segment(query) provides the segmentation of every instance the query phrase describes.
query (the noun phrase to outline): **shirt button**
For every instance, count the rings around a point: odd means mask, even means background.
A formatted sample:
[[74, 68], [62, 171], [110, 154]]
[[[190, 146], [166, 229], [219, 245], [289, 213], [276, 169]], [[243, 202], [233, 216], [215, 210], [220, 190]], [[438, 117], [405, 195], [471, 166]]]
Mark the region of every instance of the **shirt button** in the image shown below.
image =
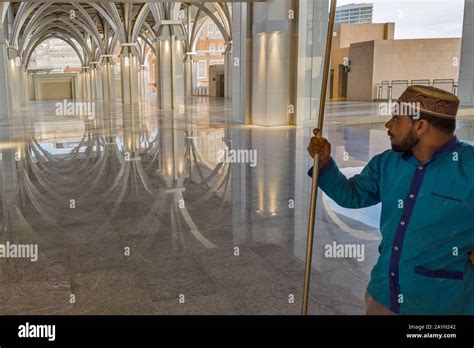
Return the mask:
[[403, 226], [406, 224], [404, 223], [406, 222], [402, 221], [399, 223]]
[[410, 194], [409, 197], [413, 199], [414, 198], [414, 194]]
[[397, 246], [396, 246], [394, 246], [394, 250], [396, 250], [397, 252], [398, 248]]
[[419, 170], [423, 170], [423, 166], [421, 164], [418, 168]]
[[393, 277], [396, 275], [394, 274], [396, 273], [392, 272], [389, 274]]

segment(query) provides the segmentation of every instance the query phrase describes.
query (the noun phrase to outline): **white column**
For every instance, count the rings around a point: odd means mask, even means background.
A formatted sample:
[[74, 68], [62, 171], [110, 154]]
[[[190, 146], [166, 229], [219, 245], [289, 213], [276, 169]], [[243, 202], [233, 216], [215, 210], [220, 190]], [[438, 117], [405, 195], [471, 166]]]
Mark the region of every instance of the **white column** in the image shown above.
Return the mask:
[[[316, 124], [318, 100], [321, 88], [321, 72], [325, 49], [325, 42], [328, 18], [328, 0], [298, 0], [298, 7], [293, 7], [294, 2], [276, 1], [233, 4], [232, 69], [232, 90], [233, 120], [263, 126]], [[298, 40], [297, 46], [293, 40]]]
[[196, 60], [193, 59], [192, 62], [192, 72], [191, 70], [192, 78], [192, 95], [193, 95], [195, 88], [196, 90], [198, 78], [197, 77], [197, 73], [198, 69], [197, 64], [198, 64]]
[[81, 88], [81, 95], [82, 99], [86, 99], [88, 98], [87, 93], [87, 75], [85, 67], [81, 67], [81, 70], [79, 76]]
[[252, 72], [253, 77], [252, 94], [252, 124], [264, 126], [275, 126], [288, 125], [290, 121], [288, 109], [292, 102], [291, 97], [290, 73], [293, 66], [291, 59], [292, 53], [291, 44], [293, 36], [288, 17], [292, 2], [282, 2], [275, 1], [266, 3], [254, 3], [253, 41]]
[[21, 100], [20, 96], [21, 94], [20, 90], [21, 86], [21, 63], [20, 59], [17, 55], [17, 52], [15, 48], [10, 45], [7, 50], [7, 68], [9, 85], [12, 111], [18, 111], [21, 107]]
[[184, 68], [185, 74], [185, 95], [188, 96], [192, 96], [193, 84], [193, 60], [191, 55], [187, 55], [185, 62]]
[[84, 71], [85, 87], [85, 93], [86, 99], [90, 100], [92, 99], [91, 82], [91, 78], [90, 67], [84, 67]]
[[139, 102], [139, 92], [138, 59], [136, 55], [133, 51], [133, 44], [127, 44], [122, 44], [122, 51], [120, 60], [121, 66], [121, 83], [122, 99], [122, 103], [127, 104], [133, 104]]
[[102, 65], [101, 63], [101, 69], [102, 89], [102, 93], [103, 99], [104, 101], [109, 100], [110, 100], [109, 94], [108, 75], [107, 63], [103, 63]]
[[91, 75], [92, 97], [96, 99], [97, 100], [99, 100], [103, 98], [102, 91], [102, 83], [101, 68], [99, 64], [99, 62], [91, 62], [91, 67], [90, 71]]
[[172, 36], [162, 36], [156, 41], [157, 55], [157, 77], [156, 75], [158, 91], [157, 89], [158, 106], [162, 109], [171, 109], [178, 108], [183, 105], [184, 107], [184, 86], [183, 41], [172, 34]]
[[464, 13], [462, 40], [461, 54], [458, 96], [460, 99], [462, 105], [470, 106], [474, 106], [474, 0], [465, 0]]
[[83, 77], [81, 73], [79, 73], [78, 75], [77, 73], [77, 79], [75, 95], [76, 93], [76, 99], [82, 99], [83, 97]]
[[[194, 68], [193, 59], [193, 52], [190, 52], [194, 49], [189, 41], [190, 46], [188, 48], [189, 52], [186, 52], [184, 71], [185, 96], [193, 96], [193, 66]], [[192, 7], [188, 5], [186, 12], [187, 32], [186, 34], [191, 42], [193, 28], [192, 23]]]
[[88, 72], [89, 78], [90, 98], [91, 100], [96, 98], [96, 94], [95, 87], [96, 87], [95, 80], [95, 71], [93, 67], [95, 65], [91, 63], [90, 66], [90, 68]]
[[224, 54], [224, 72], [225, 94], [225, 98], [231, 98], [232, 96], [232, 72], [233, 68], [232, 49], [232, 43], [228, 43], [226, 50]]
[[21, 95], [20, 93], [21, 99], [21, 106], [27, 106], [29, 101], [29, 96], [28, 77], [28, 73], [26, 68], [23, 64], [20, 69], [20, 74], [21, 74], [20, 78], [21, 84]]
[[146, 65], [140, 65], [139, 70], [139, 81], [140, 87], [139, 85], [140, 95], [140, 100], [145, 100], [148, 92], [148, 77], [149, 67]]
[[233, 53], [234, 64], [231, 65], [233, 70], [232, 87], [232, 117], [233, 121], [249, 124], [251, 123], [251, 103], [252, 69], [251, 71], [252, 63], [251, 58], [252, 42], [251, 23], [250, 8], [254, 5], [251, 3], [234, 3], [232, 6], [232, 23]]
[[103, 99], [113, 101], [115, 100], [115, 78], [114, 65], [111, 54], [110, 56], [103, 56], [104, 61], [102, 65], [102, 87]]

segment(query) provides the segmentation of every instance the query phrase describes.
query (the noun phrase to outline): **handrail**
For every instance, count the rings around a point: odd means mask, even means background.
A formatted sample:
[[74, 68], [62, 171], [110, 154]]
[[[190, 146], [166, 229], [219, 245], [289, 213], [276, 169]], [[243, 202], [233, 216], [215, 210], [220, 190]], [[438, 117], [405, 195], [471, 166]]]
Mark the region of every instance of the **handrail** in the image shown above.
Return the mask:
[[[393, 95], [393, 88], [394, 86], [406, 84], [408, 86], [418, 85], [431, 86], [440, 88], [457, 95], [458, 83], [452, 79], [414, 79], [410, 81], [406, 80], [392, 80], [390, 81], [384, 80], [376, 84], [376, 100], [391, 100]], [[386, 98], [384, 95], [384, 88], [387, 88], [387, 93]]]

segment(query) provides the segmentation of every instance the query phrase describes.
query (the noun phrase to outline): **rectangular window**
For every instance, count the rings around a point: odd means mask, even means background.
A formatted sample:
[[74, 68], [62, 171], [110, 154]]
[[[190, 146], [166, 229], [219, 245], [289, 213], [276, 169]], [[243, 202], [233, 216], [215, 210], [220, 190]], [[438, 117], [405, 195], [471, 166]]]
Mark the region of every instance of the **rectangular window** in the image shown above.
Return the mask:
[[206, 72], [206, 61], [204, 60], [202, 60], [198, 62], [198, 66], [197, 77], [201, 79], [205, 79], [207, 75]]
[[208, 37], [213, 39], [215, 37], [214, 34], [214, 23], [210, 22], [208, 24]]

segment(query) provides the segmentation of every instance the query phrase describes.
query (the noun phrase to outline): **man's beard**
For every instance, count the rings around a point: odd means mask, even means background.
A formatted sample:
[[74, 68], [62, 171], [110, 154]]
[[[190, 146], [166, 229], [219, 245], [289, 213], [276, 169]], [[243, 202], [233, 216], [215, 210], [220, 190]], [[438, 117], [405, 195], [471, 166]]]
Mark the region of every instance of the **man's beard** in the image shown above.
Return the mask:
[[399, 152], [410, 151], [418, 144], [419, 140], [416, 136], [412, 130], [410, 130], [406, 137], [401, 140], [398, 144], [396, 144], [392, 142], [391, 146], [393, 151]]

